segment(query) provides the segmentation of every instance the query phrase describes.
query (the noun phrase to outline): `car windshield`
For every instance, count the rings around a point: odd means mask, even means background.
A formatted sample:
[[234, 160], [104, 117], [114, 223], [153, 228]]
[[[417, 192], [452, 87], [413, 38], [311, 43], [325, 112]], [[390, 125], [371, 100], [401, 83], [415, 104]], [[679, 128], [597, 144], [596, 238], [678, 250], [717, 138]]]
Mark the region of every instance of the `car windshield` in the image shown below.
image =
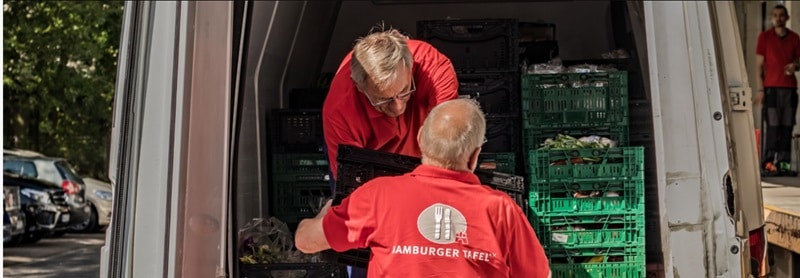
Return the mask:
[[81, 176], [76, 173], [75, 172], [73, 168], [68, 162], [64, 161], [56, 161], [55, 164], [62, 176], [62, 178], [64, 178], [81, 184], [85, 184]]

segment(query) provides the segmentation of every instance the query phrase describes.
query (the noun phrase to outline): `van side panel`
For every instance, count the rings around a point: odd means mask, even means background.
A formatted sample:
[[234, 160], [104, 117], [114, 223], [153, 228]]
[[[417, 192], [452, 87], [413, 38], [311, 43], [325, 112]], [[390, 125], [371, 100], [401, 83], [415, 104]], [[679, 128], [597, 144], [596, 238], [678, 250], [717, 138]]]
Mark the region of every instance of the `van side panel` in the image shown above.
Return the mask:
[[655, 137], [658, 159], [659, 196], [666, 196], [661, 199], [661, 230], [664, 252], [666, 277], [741, 277], [740, 254], [726, 251], [739, 246], [733, 220], [726, 212], [722, 177], [728, 168], [727, 146], [724, 122], [721, 117], [722, 109], [720, 86], [708, 6], [706, 2], [688, 2], [645, 2], [645, 20], [647, 31]]

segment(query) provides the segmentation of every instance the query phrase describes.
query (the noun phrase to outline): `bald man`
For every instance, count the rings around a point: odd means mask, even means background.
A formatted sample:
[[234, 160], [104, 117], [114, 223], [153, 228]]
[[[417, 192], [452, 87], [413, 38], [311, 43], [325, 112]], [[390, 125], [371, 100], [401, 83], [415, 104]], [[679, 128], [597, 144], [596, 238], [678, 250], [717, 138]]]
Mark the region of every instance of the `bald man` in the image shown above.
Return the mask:
[[410, 173], [401, 176], [376, 178], [359, 187], [339, 205], [332, 207], [330, 200], [316, 217], [301, 221], [296, 232], [295, 242], [298, 249], [306, 253], [314, 253], [328, 249], [342, 252], [353, 249], [370, 247], [372, 253], [368, 270], [371, 277], [550, 277], [550, 269], [542, 247], [521, 209], [508, 195], [481, 184], [474, 173], [485, 134], [485, 118], [476, 101], [464, 99], [445, 101], [433, 109], [425, 120], [417, 137], [422, 155], [422, 164]]

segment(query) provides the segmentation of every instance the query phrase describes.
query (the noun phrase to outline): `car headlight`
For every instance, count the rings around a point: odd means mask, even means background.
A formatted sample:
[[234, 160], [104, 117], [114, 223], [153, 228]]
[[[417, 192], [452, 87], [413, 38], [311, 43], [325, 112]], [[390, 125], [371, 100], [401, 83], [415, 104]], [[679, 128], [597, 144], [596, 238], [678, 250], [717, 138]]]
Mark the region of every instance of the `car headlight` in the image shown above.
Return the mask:
[[102, 200], [108, 201], [112, 201], [113, 196], [112, 192], [108, 191], [106, 191], [96, 190], [98, 191], [94, 191], [95, 196]]
[[42, 203], [47, 204], [51, 203], [50, 195], [47, 192], [30, 189], [22, 189], [20, 193], [23, 195], [27, 196], [29, 198], [33, 199], [38, 202]]

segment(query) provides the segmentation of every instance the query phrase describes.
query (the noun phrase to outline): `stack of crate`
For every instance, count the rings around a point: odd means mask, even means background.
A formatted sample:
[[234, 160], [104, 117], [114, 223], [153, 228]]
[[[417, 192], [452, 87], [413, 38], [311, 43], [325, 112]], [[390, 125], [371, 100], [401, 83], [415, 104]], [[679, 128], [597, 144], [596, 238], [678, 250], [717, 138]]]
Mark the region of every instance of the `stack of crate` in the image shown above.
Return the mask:
[[487, 125], [487, 143], [483, 145], [480, 168], [513, 174], [518, 171], [518, 160], [522, 157], [521, 138], [519, 75], [520, 77], [518, 39], [519, 35], [517, 19], [465, 19], [463, 20], [434, 20], [417, 22], [417, 38], [428, 42], [450, 59], [456, 72], [459, 83], [459, 97], [477, 99], [486, 115]]
[[320, 206], [322, 200], [331, 194], [329, 171], [329, 164], [322, 150], [322, 123], [320, 110], [290, 109], [275, 109], [272, 114], [274, 128], [277, 132], [272, 135], [272, 156], [270, 176], [271, 177], [269, 195], [271, 215], [293, 227], [302, 219], [316, 216], [314, 209]]
[[[645, 277], [644, 168], [644, 148], [628, 146], [628, 105], [627, 72], [619, 72], [522, 75], [523, 144], [528, 153], [525, 159], [528, 166], [530, 220], [551, 262], [553, 277]], [[548, 138], [553, 138], [558, 134], [565, 134], [577, 138], [594, 135], [610, 138], [618, 143], [616, 147], [604, 149], [540, 149], [541, 144]]]

